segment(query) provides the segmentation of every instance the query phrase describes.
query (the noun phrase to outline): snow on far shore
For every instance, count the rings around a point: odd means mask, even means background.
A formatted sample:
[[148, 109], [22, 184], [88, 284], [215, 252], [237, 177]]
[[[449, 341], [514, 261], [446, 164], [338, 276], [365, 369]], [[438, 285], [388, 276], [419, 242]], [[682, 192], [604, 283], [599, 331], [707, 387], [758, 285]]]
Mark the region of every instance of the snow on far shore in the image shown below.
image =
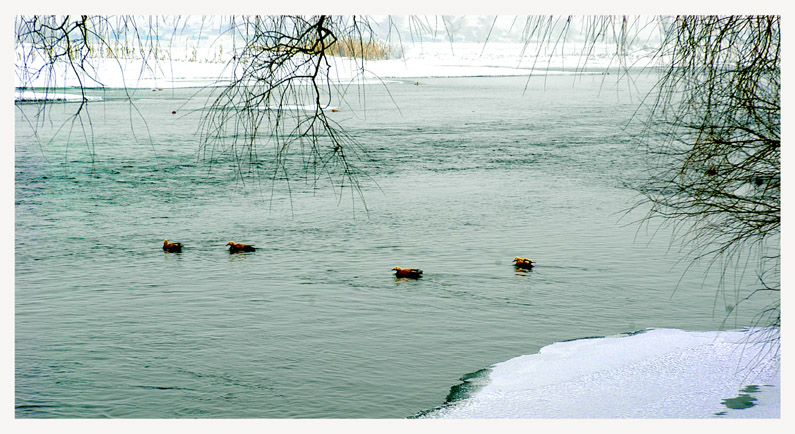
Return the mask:
[[35, 90], [15, 91], [15, 101], [27, 101], [31, 102], [38, 101], [54, 101], [71, 102], [92, 101], [102, 101], [102, 97], [90, 96], [84, 96], [80, 94], [68, 93], [62, 91], [41, 89], [43, 90]]
[[556, 343], [542, 348], [537, 354], [525, 355], [494, 365], [484, 386], [469, 397], [434, 411], [424, 417], [434, 418], [667, 418], [684, 419], [707, 418], [780, 418], [781, 383], [780, 376], [780, 361], [775, 350], [778, 343], [761, 342], [772, 330], [691, 332], [673, 329], [656, 329], [629, 336], [586, 339]]
[[[376, 84], [385, 79], [452, 77], [520, 76], [555, 74], [599, 74], [619, 66], [617, 59], [610, 52], [610, 46], [593, 51], [587, 61], [580, 51], [571, 48], [568, 52], [550, 53], [518, 43], [426, 43], [420, 44], [406, 44], [400, 48], [404, 56], [400, 59], [366, 61], [363, 70], [360, 60], [345, 58], [330, 58], [331, 66], [330, 77], [334, 82], [364, 84]], [[43, 74], [30, 82], [22, 83], [19, 71], [22, 65], [16, 64], [16, 88], [109, 88], [150, 89], [221, 86], [229, 82], [232, 72], [227, 62], [217, 61], [160, 60], [156, 64], [144, 65], [140, 59], [100, 59], [91, 59], [92, 76], [76, 77], [72, 70], [63, 66], [56, 68], [51, 76]], [[624, 58], [623, 65], [650, 66], [648, 52], [639, 52]], [[26, 100], [30, 97], [40, 98], [40, 91], [35, 94], [17, 92], [17, 100]], [[35, 71], [43, 65], [34, 63], [27, 67]], [[74, 96], [62, 95], [57, 99], [71, 101]]]

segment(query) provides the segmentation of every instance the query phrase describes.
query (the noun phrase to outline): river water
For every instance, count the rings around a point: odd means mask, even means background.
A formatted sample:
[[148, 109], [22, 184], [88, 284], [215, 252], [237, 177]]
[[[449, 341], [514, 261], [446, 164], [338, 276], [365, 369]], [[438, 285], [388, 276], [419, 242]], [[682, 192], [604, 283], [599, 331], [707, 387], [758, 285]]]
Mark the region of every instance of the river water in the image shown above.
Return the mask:
[[[663, 327], [690, 330], [733, 329], [751, 325], [758, 310], [772, 300], [761, 294], [728, 313], [754, 280], [752, 268], [730, 266], [726, 282], [708, 264], [683, 262], [667, 231], [638, 225], [644, 208], [624, 214], [639, 198], [625, 183], [638, 183], [646, 174], [642, 154], [626, 126], [656, 76], [636, 76], [636, 89], [602, 75], [573, 77], [419, 79], [353, 87], [332, 116], [368, 151], [360, 184], [365, 203], [348, 189], [331, 190], [327, 179], [271, 183], [267, 176], [236, 176], [231, 163], [206, 164], [196, 132], [207, 102], [203, 90], [132, 91], [132, 107], [121, 90], [106, 90], [103, 102], [91, 102], [84, 123], [70, 122], [75, 103], [53, 103], [36, 137], [30, 124], [41, 104], [20, 104], [16, 109], [15, 178], [15, 415], [22, 418], [74, 417], [81, 418], [404, 418], [441, 405], [462, 376], [559, 341]], [[423, 268], [424, 278], [414, 281], [395, 280], [391, 270], [394, 266]], [[230, 240], [257, 245], [258, 252], [231, 255], [224, 246]], [[516, 273], [510, 261], [522, 255], [538, 262], [532, 272]], [[163, 253], [163, 238], [184, 243], [182, 254]]]

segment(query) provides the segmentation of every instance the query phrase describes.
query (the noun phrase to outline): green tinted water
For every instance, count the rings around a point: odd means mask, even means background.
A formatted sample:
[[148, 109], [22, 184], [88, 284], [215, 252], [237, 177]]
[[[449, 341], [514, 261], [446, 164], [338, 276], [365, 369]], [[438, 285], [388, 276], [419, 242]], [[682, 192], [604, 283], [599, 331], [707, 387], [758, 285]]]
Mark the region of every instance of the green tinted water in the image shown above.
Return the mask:
[[[550, 77], [531, 80], [526, 93], [524, 78], [431, 79], [366, 87], [366, 110], [359, 110], [356, 92], [334, 117], [368, 150], [370, 161], [360, 163], [370, 177], [361, 179], [368, 214], [356, 197], [294, 178], [290, 184], [234, 177], [230, 164], [207, 165], [201, 158], [196, 132], [207, 100], [195, 90], [140, 91], [133, 96], [135, 110], [115, 92], [105, 92], [106, 102], [90, 104], [92, 158], [79, 126], [63, 128], [55, 140], [47, 141], [76, 108], [73, 104], [53, 105], [37, 142], [27, 122], [41, 106], [21, 104], [16, 109], [15, 400], [17, 417], [400, 418], [440, 405], [462, 376], [557, 341], [661, 327], [705, 330], [746, 326], [768, 299], [755, 299], [726, 316], [739, 295], [733, 289], [754, 276], [734, 274], [720, 292], [718, 274], [697, 263], [687, 274], [665, 231], [653, 237], [634, 223], [644, 210], [619, 218], [638, 197], [623, 184], [644, 177], [641, 155], [624, 127], [639, 101], [600, 77]], [[423, 268], [424, 279], [397, 282], [390, 271], [395, 266]], [[224, 247], [228, 240], [256, 244], [256, 253], [230, 255]], [[538, 265], [529, 273], [516, 273], [510, 263], [514, 256], [530, 256]], [[165, 254], [160, 247], [164, 238], [186, 244], [182, 254]], [[653, 78], [640, 78], [642, 87], [651, 85]]]

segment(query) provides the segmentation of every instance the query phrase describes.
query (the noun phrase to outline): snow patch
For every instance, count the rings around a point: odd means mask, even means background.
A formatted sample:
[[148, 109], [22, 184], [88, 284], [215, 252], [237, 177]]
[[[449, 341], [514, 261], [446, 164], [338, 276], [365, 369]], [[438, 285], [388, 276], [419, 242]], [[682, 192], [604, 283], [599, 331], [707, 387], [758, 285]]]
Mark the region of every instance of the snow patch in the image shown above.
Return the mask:
[[[777, 350], [778, 341], [765, 341], [761, 339], [777, 331], [769, 329], [713, 332], [693, 332], [671, 329], [656, 329], [629, 336], [598, 338], [555, 343], [543, 348], [536, 354], [520, 356], [493, 366], [486, 385], [470, 397], [430, 413], [425, 417], [446, 418], [780, 418], [780, 363]], [[743, 409], [731, 403], [746, 403]]]

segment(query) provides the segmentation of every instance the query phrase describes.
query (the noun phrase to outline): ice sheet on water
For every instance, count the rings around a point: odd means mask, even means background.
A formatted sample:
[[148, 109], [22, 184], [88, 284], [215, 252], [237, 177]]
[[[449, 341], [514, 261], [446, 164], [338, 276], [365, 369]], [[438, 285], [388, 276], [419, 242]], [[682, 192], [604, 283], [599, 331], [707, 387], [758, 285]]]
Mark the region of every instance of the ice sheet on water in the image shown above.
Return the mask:
[[445, 418], [735, 418], [780, 418], [780, 379], [777, 343], [764, 340], [777, 330], [765, 329], [730, 331], [691, 332], [672, 329], [656, 329], [627, 336], [586, 339], [556, 343], [543, 348], [536, 354], [520, 356], [493, 366], [487, 384], [468, 398], [451, 404], [426, 416]]

